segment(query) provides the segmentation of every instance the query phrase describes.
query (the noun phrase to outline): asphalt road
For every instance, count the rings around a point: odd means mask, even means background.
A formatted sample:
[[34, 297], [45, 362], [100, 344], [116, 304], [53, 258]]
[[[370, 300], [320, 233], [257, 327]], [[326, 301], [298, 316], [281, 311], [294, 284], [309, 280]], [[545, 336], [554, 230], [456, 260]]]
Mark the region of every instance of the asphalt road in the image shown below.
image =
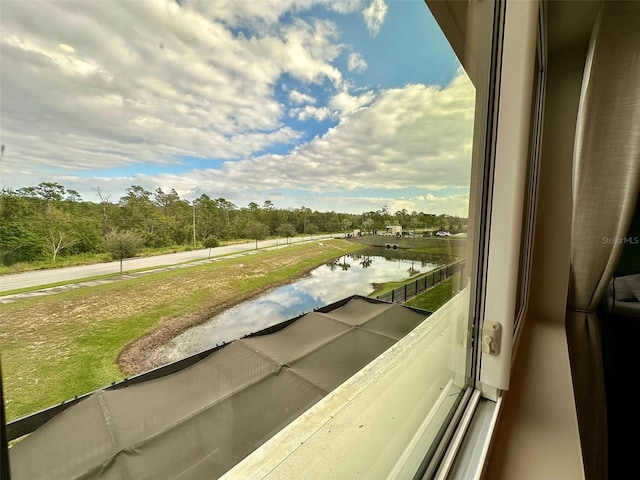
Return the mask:
[[[0, 293], [25, 288], [36, 287], [55, 283], [79, 281], [91, 277], [112, 274], [118, 274], [120, 270], [120, 261], [81, 266], [27, 272], [0, 276]], [[123, 261], [123, 271], [129, 271], [143, 269], [150, 269], [193, 261], [197, 261], [209, 258], [209, 249], [200, 249], [191, 251], [167, 254], [150, 257], [127, 259]], [[223, 246], [211, 249], [211, 257], [226, 255], [256, 249], [256, 242]], [[258, 248], [274, 247], [286, 244], [286, 239], [273, 239], [258, 242]], [[331, 238], [331, 235], [313, 235], [315, 236], [297, 237], [290, 240], [296, 243], [307, 241], [315, 241], [325, 238]]]

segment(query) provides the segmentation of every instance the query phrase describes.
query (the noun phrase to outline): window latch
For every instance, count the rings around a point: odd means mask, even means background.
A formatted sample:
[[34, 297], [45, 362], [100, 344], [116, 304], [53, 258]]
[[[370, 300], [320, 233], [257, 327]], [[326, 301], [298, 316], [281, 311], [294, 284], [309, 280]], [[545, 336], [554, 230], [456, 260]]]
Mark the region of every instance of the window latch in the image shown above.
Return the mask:
[[485, 321], [482, 332], [482, 352], [487, 354], [496, 355], [500, 354], [501, 337], [502, 325], [497, 322]]

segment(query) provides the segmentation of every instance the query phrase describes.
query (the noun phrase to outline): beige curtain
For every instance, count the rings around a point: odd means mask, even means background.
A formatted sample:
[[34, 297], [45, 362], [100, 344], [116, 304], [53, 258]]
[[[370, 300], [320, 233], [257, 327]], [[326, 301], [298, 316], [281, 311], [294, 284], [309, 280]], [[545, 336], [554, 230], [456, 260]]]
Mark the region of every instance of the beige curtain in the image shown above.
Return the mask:
[[604, 1], [592, 35], [587, 59], [578, 115], [574, 160], [573, 208], [571, 254], [571, 280], [567, 321], [567, 333], [586, 478], [596, 480], [607, 479], [607, 426], [601, 342], [596, 308], [614, 271], [622, 250], [640, 188], [640, 1]]

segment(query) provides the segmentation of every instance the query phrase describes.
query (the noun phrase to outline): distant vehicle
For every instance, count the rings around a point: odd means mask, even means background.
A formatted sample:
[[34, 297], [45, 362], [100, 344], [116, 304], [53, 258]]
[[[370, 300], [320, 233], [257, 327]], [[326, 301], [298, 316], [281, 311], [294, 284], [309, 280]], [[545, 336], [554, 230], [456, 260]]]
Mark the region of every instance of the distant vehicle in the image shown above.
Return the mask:
[[438, 231], [434, 234], [437, 236], [442, 237], [448, 237], [452, 234], [446, 231]]

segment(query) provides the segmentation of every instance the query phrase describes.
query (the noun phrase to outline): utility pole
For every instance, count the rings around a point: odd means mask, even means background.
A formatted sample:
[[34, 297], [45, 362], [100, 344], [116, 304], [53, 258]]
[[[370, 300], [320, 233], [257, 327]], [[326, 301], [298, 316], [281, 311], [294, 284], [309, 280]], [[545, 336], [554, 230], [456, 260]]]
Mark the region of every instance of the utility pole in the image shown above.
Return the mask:
[[[5, 149], [5, 145], [3, 144], [1, 145], [0, 154], [0, 165], [2, 162], [3, 158]], [[0, 174], [0, 185], [1, 187], [1, 183], [2, 177]]]
[[196, 225], [195, 206], [195, 198], [192, 204], [193, 210], [193, 244], [195, 247], [196, 243]]

